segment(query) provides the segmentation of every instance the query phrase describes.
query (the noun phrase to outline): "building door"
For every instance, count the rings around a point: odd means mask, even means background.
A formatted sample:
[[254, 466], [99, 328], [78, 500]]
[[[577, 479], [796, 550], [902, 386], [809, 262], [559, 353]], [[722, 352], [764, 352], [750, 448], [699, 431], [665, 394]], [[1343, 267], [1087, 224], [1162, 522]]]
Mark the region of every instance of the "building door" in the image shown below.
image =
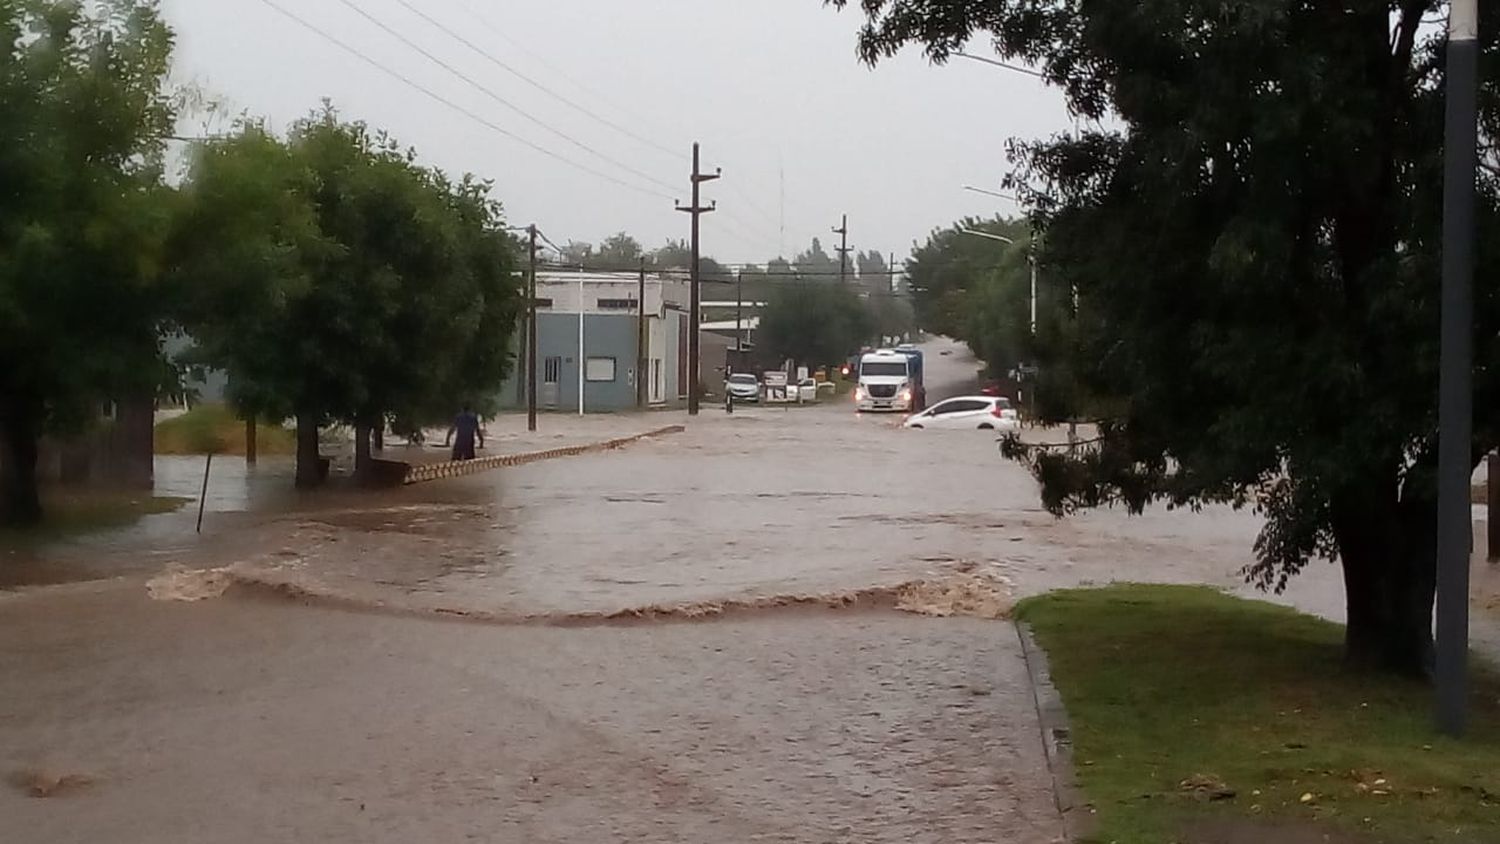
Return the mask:
[[538, 398], [541, 405], [548, 407], [556, 407], [559, 401], [560, 377], [562, 366], [562, 356], [549, 356], [544, 359], [543, 379]]
[[654, 404], [663, 402], [662, 366], [663, 362], [660, 358], [650, 360], [651, 372], [649, 384], [649, 402]]
[[689, 391], [690, 376], [689, 361], [689, 319], [685, 316], [677, 322], [679, 326], [678, 351], [678, 374], [677, 390], [679, 399], [687, 398]]

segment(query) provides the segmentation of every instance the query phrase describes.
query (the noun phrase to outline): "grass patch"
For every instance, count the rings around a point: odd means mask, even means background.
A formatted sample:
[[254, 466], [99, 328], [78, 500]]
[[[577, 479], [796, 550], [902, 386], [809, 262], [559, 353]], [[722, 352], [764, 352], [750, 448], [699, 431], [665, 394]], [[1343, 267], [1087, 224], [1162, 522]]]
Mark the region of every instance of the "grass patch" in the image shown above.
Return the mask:
[[[180, 416], [158, 423], [155, 427], [155, 453], [163, 455], [183, 455], [204, 454], [212, 450], [220, 454], [243, 455], [245, 450], [244, 423], [227, 406], [220, 404], [202, 404]], [[256, 441], [259, 455], [290, 455], [295, 453], [295, 434], [279, 423], [260, 422], [257, 426]]]
[[[1342, 626], [1267, 603], [1243, 600], [1203, 587], [1129, 585], [1053, 593], [1021, 602], [1016, 616], [1031, 624], [1049, 658], [1053, 678], [1069, 713], [1079, 786], [1098, 813], [1097, 842], [1191, 842], [1194, 829], [1236, 827], [1251, 837], [1214, 839], [1288, 841], [1285, 824], [1342, 840], [1378, 842], [1494, 842], [1500, 839], [1500, 681], [1489, 671], [1476, 676], [1471, 736], [1462, 742], [1437, 737], [1432, 726], [1432, 697], [1426, 685], [1350, 672], [1342, 663]], [[1234, 796], [1212, 801], [1182, 784], [1198, 776], [1227, 787]]]
[[188, 498], [152, 495], [147, 493], [105, 491], [69, 492], [43, 490], [44, 522], [37, 527], [28, 529], [0, 528], [0, 540], [23, 545], [27, 542], [56, 540], [129, 525], [146, 516], [174, 512], [193, 500]]

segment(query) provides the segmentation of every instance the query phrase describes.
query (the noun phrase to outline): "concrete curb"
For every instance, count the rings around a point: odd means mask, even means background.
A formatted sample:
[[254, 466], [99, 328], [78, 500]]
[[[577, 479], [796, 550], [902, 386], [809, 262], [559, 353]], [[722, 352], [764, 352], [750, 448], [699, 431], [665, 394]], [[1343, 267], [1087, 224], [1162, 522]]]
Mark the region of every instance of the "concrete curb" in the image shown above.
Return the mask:
[[650, 438], [684, 432], [686, 427], [680, 425], [672, 425], [640, 434], [599, 442], [568, 446], [538, 451], [487, 457], [468, 460], [409, 466], [402, 483], [408, 485], [475, 474], [497, 468], [518, 466], [543, 460], [615, 449]]
[[1065, 708], [1050, 675], [1050, 666], [1045, 652], [1037, 644], [1030, 626], [1018, 620], [1014, 625], [1020, 642], [1032, 689], [1056, 804], [1068, 841], [1080, 841], [1094, 832], [1096, 826], [1093, 807], [1086, 802], [1077, 786], [1070, 729]]

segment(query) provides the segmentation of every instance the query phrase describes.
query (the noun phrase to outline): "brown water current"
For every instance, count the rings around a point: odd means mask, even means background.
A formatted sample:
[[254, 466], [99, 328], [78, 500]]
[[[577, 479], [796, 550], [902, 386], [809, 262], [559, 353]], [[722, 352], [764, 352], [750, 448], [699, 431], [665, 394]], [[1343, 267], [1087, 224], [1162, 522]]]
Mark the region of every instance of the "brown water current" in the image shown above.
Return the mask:
[[[901, 431], [893, 418], [859, 417], [837, 402], [817, 408], [710, 410], [694, 421], [674, 413], [587, 418], [544, 415], [539, 436], [499, 422], [494, 447], [518, 451], [613, 438], [687, 421], [687, 432], [618, 449], [375, 494], [337, 489], [309, 497], [290, 492], [286, 464], [226, 468], [213, 485], [204, 536], [193, 535], [188, 513], [152, 517], [129, 530], [6, 554], [0, 597], [0, 815], [24, 842], [742, 842], [1057, 842], [1061, 831], [1026, 665], [1008, 615], [1014, 598], [1062, 586], [1125, 580], [1205, 583], [1239, 590], [1258, 521], [1250, 512], [1093, 512], [1060, 522], [1039, 509], [1033, 481], [982, 432]], [[939, 341], [927, 347], [932, 398], [967, 391], [976, 366], [960, 347]], [[1315, 564], [1284, 599], [1337, 618], [1339, 593], [1336, 567]], [[199, 462], [178, 457], [157, 465], [166, 493], [187, 484]]]

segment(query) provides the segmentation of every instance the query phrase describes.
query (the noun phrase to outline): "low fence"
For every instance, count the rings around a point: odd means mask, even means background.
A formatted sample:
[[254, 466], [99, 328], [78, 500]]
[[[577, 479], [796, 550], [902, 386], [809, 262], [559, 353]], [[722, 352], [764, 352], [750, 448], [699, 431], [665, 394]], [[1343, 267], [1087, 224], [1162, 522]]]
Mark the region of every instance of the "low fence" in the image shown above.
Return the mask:
[[543, 460], [616, 449], [650, 438], [684, 432], [685, 426], [673, 425], [626, 437], [537, 451], [486, 457], [467, 460], [408, 466], [403, 482], [407, 485], [475, 474], [497, 468], [518, 466]]

